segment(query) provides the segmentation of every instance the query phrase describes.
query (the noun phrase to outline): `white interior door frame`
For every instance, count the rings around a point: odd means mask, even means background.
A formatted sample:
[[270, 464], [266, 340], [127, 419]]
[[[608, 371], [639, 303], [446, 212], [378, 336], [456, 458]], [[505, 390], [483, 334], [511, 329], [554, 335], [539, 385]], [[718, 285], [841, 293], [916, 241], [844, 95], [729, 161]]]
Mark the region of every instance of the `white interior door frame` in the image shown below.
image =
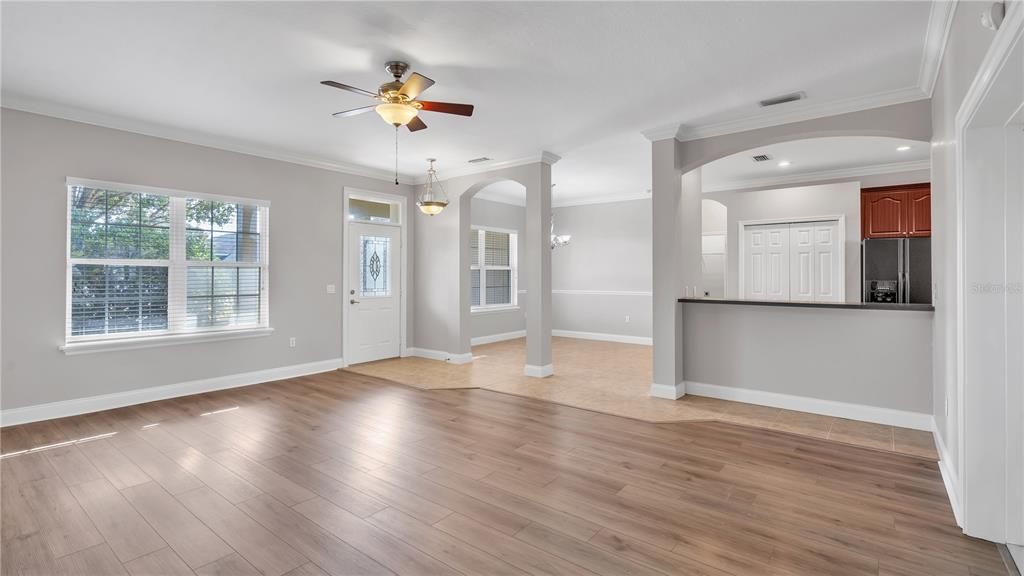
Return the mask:
[[343, 192], [343, 224], [341, 232], [342, 242], [342, 280], [338, 292], [342, 306], [342, 353], [344, 365], [348, 367], [352, 340], [349, 336], [349, 315], [344, 304], [348, 297], [347, 291], [350, 281], [349, 242], [349, 199], [354, 198], [397, 204], [399, 208], [399, 224], [375, 224], [382, 226], [399, 227], [402, 247], [401, 251], [400, 320], [400, 353], [403, 358], [409, 355], [407, 335], [408, 309], [410, 248], [408, 239], [409, 225], [412, 215], [409, 211], [409, 199], [405, 195], [385, 193], [350, 187], [344, 187]]
[[[845, 214], [829, 215], [789, 218], [759, 219], [738, 221], [737, 245], [738, 249], [737, 254], [738, 283], [737, 298], [742, 300], [745, 293], [745, 239], [746, 228], [753, 226], [779, 224], [790, 224], [824, 222], [838, 222], [839, 258], [839, 269], [842, 275], [838, 284], [840, 302], [846, 302], [846, 217]], [[727, 261], [726, 268], [730, 267]]]
[[[1021, 310], [1020, 276], [1024, 261], [1024, 248], [1020, 231], [1024, 218], [1019, 157], [1024, 151], [1024, 107], [1021, 103], [1021, 87], [1024, 83], [1024, 5], [1007, 1], [1007, 13], [955, 117], [956, 301], [956, 362], [955, 373], [956, 415], [956, 482], [950, 489], [959, 524], [970, 535], [1002, 543], [1024, 543], [1024, 403], [1020, 350], [1024, 345], [1024, 315]], [[1002, 287], [995, 290], [973, 290], [981, 283]]]

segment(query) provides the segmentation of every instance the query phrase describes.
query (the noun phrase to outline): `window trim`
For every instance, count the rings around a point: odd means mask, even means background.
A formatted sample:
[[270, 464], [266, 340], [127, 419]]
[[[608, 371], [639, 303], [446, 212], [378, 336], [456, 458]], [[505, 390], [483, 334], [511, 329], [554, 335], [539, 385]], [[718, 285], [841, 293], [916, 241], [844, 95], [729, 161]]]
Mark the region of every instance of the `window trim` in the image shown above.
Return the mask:
[[[478, 313], [519, 310], [518, 297], [518, 237], [519, 233], [517, 230], [486, 226], [471, 226], [471, 233], [478, 234], [477, 259], [478, 265], [470, 265], [470, 270], [480, 270], [480, 293], [481, 305], [471, 305], [471, 313]], [[509, 266], [489, 266], [484, 264], [485, 247], [484, 232], [492, 232], [505, 234], [509, 235]], [[511, 279], [510, 294], [510, 302], [489, 304], [486, 303], [486, 274], [487, 270], [509, 270]]]
[[[165, 188], [71, 177], [67, 177], [64, 186], [66, 210], [65, 241], [65, 288], [64, 343], [57, 348], [66, 354], [148, 347], [181, 343], [218, 340], [268, 335], [273, 331], [270, 322], [269, 290], [270, 202], [265, 200], [194, 192]], [[129, 259], [71, 258], [72, 206], [69, 195], [71, 187], [81, 187], [122, 192], [165, 196], [169, 198], [169, 224], [170, 242], [168, 259]], [[74, 264], [89, 264], [109, 266], [166, 267], [168, 276], [167, 329], [130, 333], [123, 332], [93, 335], [71, 335], [71, 324], [73, 269]], [[261, 221], [259, 262], [188, 261], [184, 251], [186, 230], [185, 199], [195, 199], [248, 205], [257, 207]], [[260, 268], [260, 323], [232, 327], [184, 328], [187, 303], [187, 276], [189, 267]], [[174, 242], [176, 234], [181, 234], [181, 242]]]

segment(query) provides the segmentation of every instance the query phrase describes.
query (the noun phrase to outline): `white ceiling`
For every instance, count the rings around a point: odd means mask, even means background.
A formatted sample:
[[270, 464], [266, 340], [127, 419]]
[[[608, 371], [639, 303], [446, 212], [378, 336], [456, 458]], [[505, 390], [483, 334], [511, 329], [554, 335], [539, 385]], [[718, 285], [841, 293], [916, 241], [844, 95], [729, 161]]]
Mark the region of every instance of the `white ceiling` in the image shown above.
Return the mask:
[[[800, 140], [776, 144], [735, 154], [707, 164], [702, 169], [702, 184], [705, 191], [724, 190], [830, 178], [927, 169], [930, 157], [930, 143], [882, 137], [831, 137]], [[768, 162], [754, 162], [752, 156], [765, 153], [773, 158]], [[791, 162], [788, 166], [779, 167], [781, 161]], [[909, 150], [897, 150], [904, 146], [909, 146]]]
[[650, 188], [650, 145], [639, 132], [668, 123], [701, 126], [749, 118], [759, 113], [756, 100], [798, 90], [806, 91], [808, 100], [784, 106], [788, 112], [845, 102], [883, 102], [886, 98], [919, 93], [928, 56], [929, 2], [768, 2], [672, 3], [208, 3], [2, 3], [2, 80], [4, 105], [281, 158], [384, 175], [393, 168], [393, 130], [373, 114], [335, 120], [330, 113], [370, 103], [359, 96], [318, 85], [327, 78], [372, 90], [387, 79], [383, 61], [398, 58], [438, 82], [423, 98], [476, 104], [474, 118], [424, 113], [430, 129], [416, 134], [401, 132], [399, 169], [406, 178], [421, 178], [426, 157], [437, 157], [440, 176], [466, 170], [466, 160], [484, 155], [504, 163], [550, 151], [564, 157], [554, 168], [557, 204], [598, 197], [635, 196]]

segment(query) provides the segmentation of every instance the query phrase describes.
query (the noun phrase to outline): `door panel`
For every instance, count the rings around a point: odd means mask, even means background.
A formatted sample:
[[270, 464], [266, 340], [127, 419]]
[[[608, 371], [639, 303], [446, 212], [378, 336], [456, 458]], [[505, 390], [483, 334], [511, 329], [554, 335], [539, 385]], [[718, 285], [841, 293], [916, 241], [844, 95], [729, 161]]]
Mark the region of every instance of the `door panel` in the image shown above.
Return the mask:
[[790, 232], [790, 238], [792, 242], [791, 255], [791, 273], [790, 292], [792, 300], [813, 301], [815, 292], [814, 287], [815, 282], [814, 261], [814, 225], [800, 223], [791, 225]]
[[887, 238], [904, 236], [907, 231], [907, 208], [908, 204], [906, 191], [902, 190], [884, 190], [862, 192], [862, 238]]
[[908, 215], [909, 221], [907, 229], [910, 237], [931, 237], [931, 199], [930, 184], [919, 188], [912, 189], [908, 193]]
[[399, 227], [361, 223], [351, 223], [349, 229], [348, 247], [349, 265], [349, 289], [346, 295], [346, 311], [349, 315], [347, 352], [348, 362], [352, 364], [399, 356], [401, 351], [400, 336], [400, 297], [402, 250]]
[[838, 221], [816, 223], [813, 227], [814, 244], [813, 248], [814, 276], [814, 300], [821, 302], [836, 302], [841, 301], [840, 283], [843, 276], [841, 269], [841, 243], [843, 239], [839, 238]]

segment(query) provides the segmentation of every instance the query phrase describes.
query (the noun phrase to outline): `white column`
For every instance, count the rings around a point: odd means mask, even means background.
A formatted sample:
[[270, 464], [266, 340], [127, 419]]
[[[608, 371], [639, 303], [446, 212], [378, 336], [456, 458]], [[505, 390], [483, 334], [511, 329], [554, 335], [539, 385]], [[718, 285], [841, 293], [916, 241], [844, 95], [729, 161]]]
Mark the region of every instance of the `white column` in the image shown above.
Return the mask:
[[536, 177], [530, 179], [526, 192], [525, 255], [524, 262], [528, 271], [526, 286], [526, 304], [527, 360], [524, 369], [524, 375], [535, 377], [546, 377], [553, 374], [551, 346], [552, 305], [551, 282], [551, 257], [550, 236], [552, 212], [551, 195], [551, 166], [560, 158], [556, 155], [545, 152], [541, 157]]
[[649, 395], [660, 398], [676, 399], [685, 394], [681, 340], [681, 306], [677, 299], [683, 295], [682, 269], [684, 262], [684, 253], [681, 230], [682, 178], [676, 166], [676, 142], [675, 137], [652, 142], [652, 245], [653, 249], [652, 272], [652, 296], [653, 378]]

